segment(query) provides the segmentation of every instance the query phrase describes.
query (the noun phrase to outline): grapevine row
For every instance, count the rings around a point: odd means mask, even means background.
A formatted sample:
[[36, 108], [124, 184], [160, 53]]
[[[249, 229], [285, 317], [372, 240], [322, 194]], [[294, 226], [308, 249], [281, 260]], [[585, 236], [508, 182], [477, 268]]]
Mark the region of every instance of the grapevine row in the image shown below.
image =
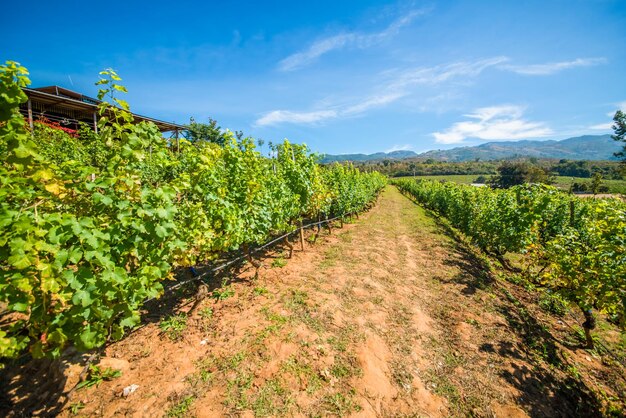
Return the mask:
[[543, 185], [524, 185], [506, 189], [481, 188], [447, 182], [400, 180], [393, 182], [400, 190], [414, 198], [421, 204], [447, 218], [452, 225], [474, 241], [479, 247], [503, 260], [506, 253], [524, 253], [525, 270], [536, 283], [547, 288], [579, 306], [587, 318], [586, 328], [592, 328], [593, 322], [590, 312], [593, 307], [613, 317], [622, 327], [626, 326], [626, 204], [618, 199], [583, 199], [563, 193], [552, 187]]
[[227, 251], [264, 242], [271, 236], [295, 230], [301, 219], [334, 216], [361, 211], [374, 200], [387, 181], [379, 173], [363, 173], [350, 166], [321, 167], [305, 146], [285, 142], [274, 148], [274, 158], [262, 157], [251, 139], [236, 140], [232, 135], [223, 146], [181, 140], [178, 148], [164, 138], [153, 123], [134, 123], [127, 103], [114, 95], [125, 90], [114, 71], [101, 72], [99, 99], [105, 99], [100, 106], [99, 133], [83, 131], [75, 137], [40, 123], [29, 133], [17, 108], [27, 99], [21, 89], [29, 84], [26, 69], [11, 61], [0, 69], [0, 292], [0, 358], [15, 357], [28, 350], [35, 357], [58, 355], [70, 344], [83, 351], [103, 345], [108, 339], [117, 339], [140, 322], [139, 310], [144, 300], [159, 296], [163, 291], [162, 281], [173, 277], [173, 268], [206, 262]]

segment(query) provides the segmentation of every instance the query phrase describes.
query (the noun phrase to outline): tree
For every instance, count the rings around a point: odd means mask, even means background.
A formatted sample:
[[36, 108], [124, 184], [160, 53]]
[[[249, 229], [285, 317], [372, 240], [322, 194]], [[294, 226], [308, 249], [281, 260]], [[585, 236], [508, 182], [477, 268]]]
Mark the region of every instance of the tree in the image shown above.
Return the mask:
[[599, 192], [602, 185], [602, 176], [599, 172], [595, 172], [593, 175], [591, 183], [591, 190], [594, 195], [595, 195]]
[[507, 188], [526, 183], [549, 183], [549, 176], [546, 170], [540, 167], [529, 164], [525, 162], [503, 162], [498, 168], [498, 174], [490, 180], [490, 185], [495, 188]]
[[223, 146], [225, 142], [225, 137], [220, 126], [218, 126], [217, 121], [209, 117], [209, 122], [208, 124], [196, 122], [192, 116], [189, 123], [187, 126], [187, 131], [184, 137], [193, 143], [204, 141], [215, 143], [221, 146]]
[[[615, 114], [613, 118], [614, 123], [612, 127], [614, 131], [614, 135], [611, 136], [615, 141], [626, 142], [626, 114], [619, 109]], [[614, 155], [622, 159], [622, 163], [625, 169], [622, 171], [626, 171], [626, 144], [621, 151], [615, 153]]]

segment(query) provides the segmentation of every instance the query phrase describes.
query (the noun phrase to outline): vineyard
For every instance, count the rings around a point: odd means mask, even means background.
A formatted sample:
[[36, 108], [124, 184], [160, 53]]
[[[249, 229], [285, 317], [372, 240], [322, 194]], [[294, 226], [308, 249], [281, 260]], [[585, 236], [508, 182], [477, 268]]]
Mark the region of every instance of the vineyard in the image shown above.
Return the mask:
[[[164, 138], [155, 124], [134, 120], [128, 103], [118, 96], [127, 91], [115, 70], [100, 72], [97, 132], [87, 127], [73, 131], [46, 120], [35, 121], [31, 130], [18, 109], [29, 81], [26, 69], [11, 61], [0, 67], [0, 387], [0, 415], [121, 416], [401, 416], [623, 416], [626, 406], [626, 203], [617, 199], [584, 199], [535, 183], [500, 190], [441, 181], [387, 178], [378, 172], [364, 172], [348, 164], [321, 165], [307, 147], [284, 140], [263, 156], [252, 139], [226, 132], [221, 143], [181, 138]], [[318, 225], [317, 232], [305, 239], [305, 225]], [[300, 239], [297, 252], [291, 237]]]
[[30, 133], [17, 107], [27, 99], [21, 89], [29, 84], [26, 70], [15, 63], [9, 62], [0, 68], [0, 129], [2, 162], [0, 177], [0, 257], [3, 261], [0, 276], [0, 303], [4, 311], [0, 339], [0, 358], [13, 358], [28, 350], [34, 357], [58, 357], [69, 344], [86, 351], [120, 338], [140, 322], [139, 310], [146, 299], [157, 297], [163, 292], [163, 281], [173, 278], [174, 269], [206, 263], [224, 253], [260, 244], [279, 234], [295, 230], [302, 220], [341, 216], [361, 211], [376, 198], [386, 179], [377, 173], [364, 174], [349, 166], [320, 167], [305, 146], [285, 142], [274, 147], [272, 158], [262, 157], [251, 139], [236, 140], [232, 135], [224, 146], [182, 140], [175, 148], [151, 123], [133, 123], [128, 104], [114, 95], [125, 91], [114, 71], [101, 72], [99, 99], [108, 99], [100, 105], [99, 134], [86, 130], [74, 136], [39, 122]]
[[546, 288], [578, 306], [586, 316], [585, 328], [589, 347], [594, 347], [590, 332], [595, 323], [592, 309], [596, 309], [610, 316], [615, 323], [626, 327], [626, 205], [618, 199], [605, 200], [583, 199], [567, 195], [550, 186], [538, 185], [517, 186], [507, 190], [495, 190], [445, 182], [398, 180], [393, 183], [421, 204], [448, 219], [451, 224], [473, 240], [481, 249], [505, 262], [506, 254], [523, 253], [522, 265], [525, 273], [535, 284]]

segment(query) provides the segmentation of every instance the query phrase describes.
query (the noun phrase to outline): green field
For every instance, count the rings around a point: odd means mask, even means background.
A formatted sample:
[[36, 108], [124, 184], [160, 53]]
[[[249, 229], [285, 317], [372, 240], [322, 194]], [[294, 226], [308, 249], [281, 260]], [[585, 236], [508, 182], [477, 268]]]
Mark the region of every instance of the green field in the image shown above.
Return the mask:
[[[472, 184], [480, 175], [472, 174], [474, 175], [443, 175], [421, 176], [415, 176], [416, 179], [439, 180], [449, 181], [461, 184]], [[569, 190], [571, 184], [575, 182], [584, 183], [590, 183], [592, 179], [586, 178], [559, 176], [555, 177], [553, 185], [558, 188], [564, 190]], [[603, 180], [602, 184], [609, 187], [609, 193], [613, 193], [626, 194], [626, 180]], [[485, 174], [484, 177], [488, 178], [492, 175]]]
[[[471, 174], [469, 175], [432, 175], [418, 176], [412, 177], [416, 179], [433, 180], [442, 180], [449, 181], [461, 184], [471, 184], [481, 175]], [[482, 175], [486, 178], [488, 178], [492, 175]]]
[[[554, 185], [561, 189], [568, 190], [570, 186], [573, 182], [586, 183], [590, 183], [591, 179], [587, 178], [567, 177], [559, 176], [555, 178]], [[616, 180], [606, 179], [602, 181], [602, 185], [608, 186], [609, 190], [608, 193], [613, 193], [626, 194], [626, 180]]]

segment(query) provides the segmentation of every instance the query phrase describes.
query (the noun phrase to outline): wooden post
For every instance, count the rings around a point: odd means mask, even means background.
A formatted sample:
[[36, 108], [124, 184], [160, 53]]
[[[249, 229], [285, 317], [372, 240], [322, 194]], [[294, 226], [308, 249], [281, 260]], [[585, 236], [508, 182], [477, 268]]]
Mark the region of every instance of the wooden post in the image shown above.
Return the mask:
[[572, 200], [570, 200], [569, 208], [570, 216], [570, 226], [574, 227], [575, 217], [575, 212], [574, 201]]
[[27, 102], [28, 112], [28, 118], [29, 126], [31, 130], [32, 131], [34, 127], [33, 120], [32, 108], [32, 104], [30, 99], [29, 98]]
[[303, 224], [301, 219], [300, 221], [300, 239], [302, 251], [304, 252], [305, 248], [304, 241]]
[[177, 147], [177, 153], [180, 153], [180, 147], [179, 136], [179, 132], [177, 128], [175, 131], [175, 135]]
[[96, 113], [94, 110], [93, 117], [94, 131], [97, 135], [98, 133], [97, 115]]

